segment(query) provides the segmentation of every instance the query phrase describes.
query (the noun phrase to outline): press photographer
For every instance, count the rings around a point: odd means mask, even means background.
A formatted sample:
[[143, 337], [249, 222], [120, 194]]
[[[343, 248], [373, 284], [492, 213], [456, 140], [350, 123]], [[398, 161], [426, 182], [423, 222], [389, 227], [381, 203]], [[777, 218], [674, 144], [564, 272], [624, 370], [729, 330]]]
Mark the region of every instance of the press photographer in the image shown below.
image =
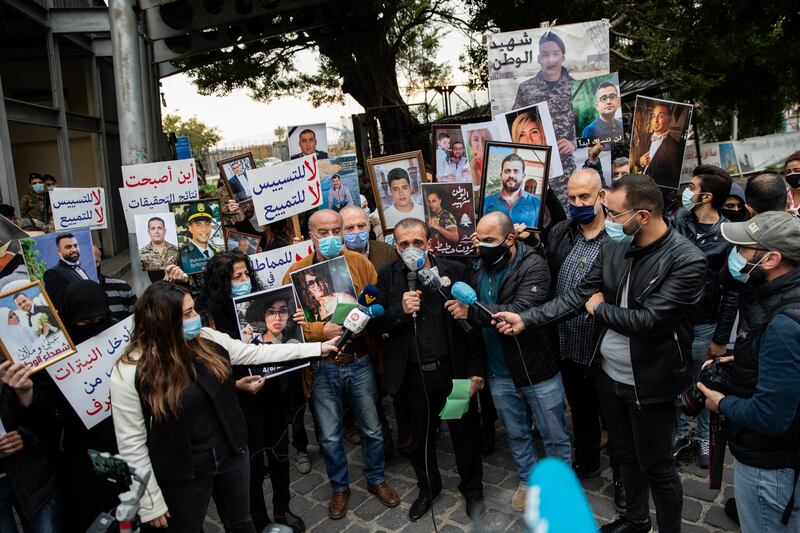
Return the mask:
[[720, 362], [731, 363], [731, 386], [748, 391], [745, 395], [726, 394], [698, 382], [697, 387], [706, 397], [705, 405], [711, 411], [725, 415], [731, 426], [730, 448], [735, 458], [734, 491], [742, 533], [800, 531], [800, 505], [798, 475], [800, 471], [800, 377], [800, 220], [785, 212], [766, 212], [746, 222], [722, 224], [722, 236], [736, 246], [730, 253], [728, 263], [732, 276], [754, 288], [756, 299], [742, 318], [733, 357], [722, 358]]

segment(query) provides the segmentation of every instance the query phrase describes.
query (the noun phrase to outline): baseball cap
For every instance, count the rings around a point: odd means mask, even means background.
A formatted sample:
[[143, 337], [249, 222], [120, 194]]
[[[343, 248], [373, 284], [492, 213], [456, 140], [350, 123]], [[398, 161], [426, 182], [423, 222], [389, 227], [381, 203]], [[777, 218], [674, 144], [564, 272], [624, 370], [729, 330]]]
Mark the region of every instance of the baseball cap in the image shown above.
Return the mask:
[[771, 211], [757, 215], [748, 221], [723, 223], [721, 227], [722, 236], [732, 244], [751, 246], [756, 245], [772, 251], [777, 251], [791, 260], [800, 261], [800, 219], [785, 212]]

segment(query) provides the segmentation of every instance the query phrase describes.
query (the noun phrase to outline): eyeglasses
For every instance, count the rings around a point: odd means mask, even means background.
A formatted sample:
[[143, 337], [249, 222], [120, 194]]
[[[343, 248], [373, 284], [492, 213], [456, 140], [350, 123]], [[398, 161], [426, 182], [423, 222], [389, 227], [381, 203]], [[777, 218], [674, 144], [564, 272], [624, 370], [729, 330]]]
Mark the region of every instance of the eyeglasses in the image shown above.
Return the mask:
[[608, 101], [614, 101], [618, 98], [618, 94], [611, 94], [607, 95], [603, 95], [597, 98], [602, 103], [604, 103]]
[[288, 317], [289, 313], [288, 307], [282, 307], [278, 309], [268, 308], [266, 314], [267, 318], [273, 318], [279, 316]]
[[611, 218], [609, 219], [615, 220], [620, 217], [624, 215], [632, 212], [645, 211], [651, 211], [648, 209], [640, 208], [636, 208], [623, 212], [619, 213], [615, 213], [609, 210], [605, 204], [602, 204], [603, 211], [606, 217]]
[[746, 249], [755, 250], [753, 251], [769, 252], [770, 250], [763, 248], [754, 246], [744, 245], [736, 245], [735, 247], [737, 251], [737, 252], [741, 253], [741, 250]]
[[324, 281], [319, 279], [314, 278], [316, 279], [307, 280], [306, 285], [310, 288], [314, 286], [323, 287], [324, 285]]

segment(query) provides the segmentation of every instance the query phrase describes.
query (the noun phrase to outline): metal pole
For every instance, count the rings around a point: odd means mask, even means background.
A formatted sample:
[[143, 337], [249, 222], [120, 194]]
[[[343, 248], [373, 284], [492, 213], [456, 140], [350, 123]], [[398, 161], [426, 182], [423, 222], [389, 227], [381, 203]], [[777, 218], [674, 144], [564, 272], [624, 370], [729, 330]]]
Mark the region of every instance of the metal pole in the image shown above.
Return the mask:
[[[139, 56], [138, 20], [131, 0], [109, 0], [110, 24], [121, 152], [121, 158], [123, 165], [139, 164], [148, 162], [147, 142], [144, 104], [141, 79], [141, 66]], [[138, 295], [149, 285], [149, 279], [141, 269], [135, 233], [129, 235], [129, 248], [131, 269], [132, 287]]]

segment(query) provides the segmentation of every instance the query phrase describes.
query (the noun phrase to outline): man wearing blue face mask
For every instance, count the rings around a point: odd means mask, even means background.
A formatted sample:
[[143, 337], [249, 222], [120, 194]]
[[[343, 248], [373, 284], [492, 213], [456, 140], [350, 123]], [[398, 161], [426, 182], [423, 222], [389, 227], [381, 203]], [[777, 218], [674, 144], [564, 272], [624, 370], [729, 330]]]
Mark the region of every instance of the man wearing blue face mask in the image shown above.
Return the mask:
[[659, 531], [663, 533], [679, 532], [681, 528], [682, 488], [672, 452], [672, 440], [676, 414], [673, 401], [690, 384], [694, 307], [702, 297], [706, 260], [701, 251], [685, 238], [670, 228], [664, 217], [663, 197], [652, 178], [640, 175], [629, 175], [613, 182], [606, 196], [605, 227], [608, 237], [592, 267], [576, 288], [540, 306], [518, 314], [503, 312], [495, 314], [497, 328], [504, 334], [516, 334], [528, 328], [539, 328], [587, 313], [593, 316], [599, 331], [589, 365], [597, 365], [597, 388], [608, 429], [610, 449], [619, 463], [626, 495], [626, 515], [600, 528], [602, 532], [630, 533], [651, 531], [648, 494], [652, 494], [655, 504]]
[[[694, 339], [692, 344], [693, 380], [697, 380], [702, 365], [707, 358], [725, 355], [725, 350], [736, 318], [738, 307], [738, 286], [727, 272], [727, 260], [731, 245], [721, 236], [720, 229], [722, 224], [729, 221], [719, 213], [731, 189], [732, 180], [729, 174], [719, 167], [708, 165], [700, 165], [693, 170], [691, 179], [682, 195], [683, 208], [676, 212], [670, 221], [675, 230], [691, 241], [703, 252], [707, 260], [703, 297], [696, 307], [694, 333]], [[697, 415], [697, 427], [694, 438], [698, 448], [697, 465], [705, 470], [709, 465], [709, 420], [707, 410]], [[689, 434], [689, 417], [681, 411], [678, 416], [677, 428], [672, 450], [676, 457], [682, 452], [693, 447], [694, 443]]]
[[705, 407], [724, 416], [731, 427], [729, 445], [735, 458], [734, 493], [742, 532], [787, 532], [800, 530], [800, 393], [800, 232], [800, 221], [788, 213], [769, 211], [744, 222], [722, 224], [721, 232], [724, 238], [736, 246], [730, 252], [728, 264], [730, 273], [753, 289], [755, 299], [742, 314], [733, 357], [720, 358], [720, 363], [732, 363], [730, 369], [732, 393], [727, 395], [710, 389], [701, 383], [696, 384], [706, 397]]
[[[399, 497], [386, 482], [384, 474], [384, 441], [376, 405], [377, 391], [374, 366], [368, 352], [367, 335], [353, 336], [335, 358], [323, 358], [312, 370], [311, 402], [321, 450], [333, 493], [328, 508], [329, 518], [336, 520], [343, 518], [347, 512], [350, 492], [347, 456], [343, 444], [344, 431], [341, 422], [343, 414], [342, 397], [346, 393], [360, 427], [362, 452], [364, 457], [364, 473], [368, 491], [376, 496], [384, 506], [394, 507], [400, 504]], [[309, 232], [314, 245], [314, 253], [293, 264], [283, 279], [284, 284], [291, 284], [291, 273], [342, 255], [345, 259], [356, 292], [361, 293], [365, 286], [377, 283], [377, 273], [371, 263], [360, 254], [343, 248], [342, 230], [343, 222], [340, 214], [332, 210], [326, 209], [314, 212], [309, 219]], [[328, 321], [306, 322], [303, 326], [304, 339], [308, 342], [335, 338], [343, 333], [343, 327]]]
[[370, 222], [367, 214], [362, 208], [350, 205], [343, 208], [340, 212], [343, 222], [343, 236], [345, 247], [349, 250], [359, 253], [370, 261], [377, 272], [384, 265], [398, 259], [398, 255], [393, 247], [384, 242], [370, 239]]
[[[605, 229], [605, 216], [602, 207], [605, 196], [600, 175], [594, 169], [584, 168], [573, 173], [567, 184], [568, 207], [570, 218], [555, 225], [549, 232], [546, 243], [546, 255], [552, 277], [555, 281], [553, 294], [560, 295], [571, 292], [584, 278], [594, 263], [604, 242], [608, 241]], [[564, 387], [571, 410], [574, 434], [575, 456], [574, 469], [580, 480], [600, 475], [601, 422], [594, 374], [589, 371], [598, 326], [594, 319], [587, 315], [571, 319], [558, 325], [558, 337], [561, 360], [561, 370]], [[614, 503], [619, 511], [625, 508], [625, 494], [618, 465], [612, 456], [611, 460], [614, 482]]]

